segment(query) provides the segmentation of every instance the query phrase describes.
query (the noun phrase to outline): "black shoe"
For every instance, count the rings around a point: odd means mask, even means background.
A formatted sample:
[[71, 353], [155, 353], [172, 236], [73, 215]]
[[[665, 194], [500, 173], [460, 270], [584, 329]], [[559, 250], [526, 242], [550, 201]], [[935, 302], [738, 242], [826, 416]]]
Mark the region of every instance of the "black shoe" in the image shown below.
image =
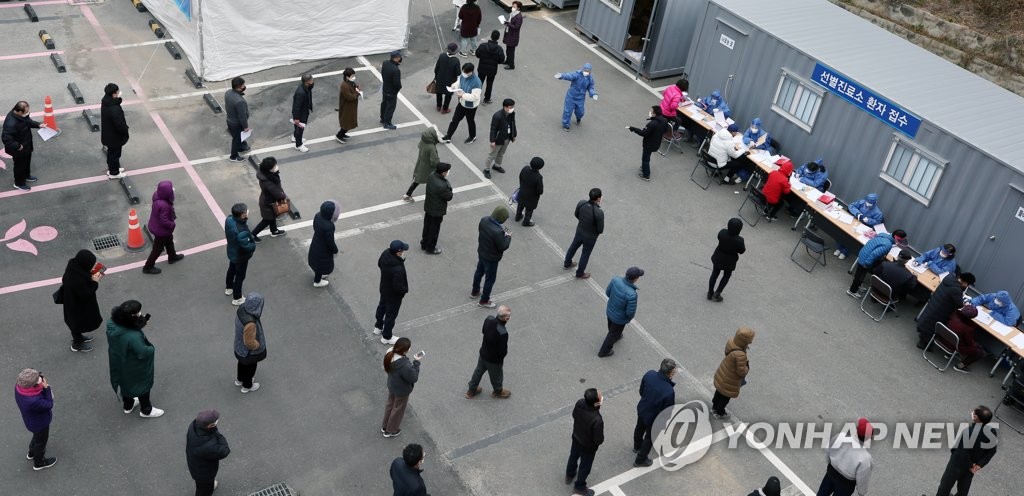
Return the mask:
[[92, 342], [94, 338], [86, 336], [83, 336], [83, 340], [79, 342], [82, 343], [87, 343]]
[[521, 214], [516, 214], [516, 215], [514, 218], [515, 222], [518, 222], [522, 220], [524, 216]]
[[601, 358], [608, 357], [614, 355], [614, 350], [611, 350], [607, 353], [603, 354], [599, 352], [597, 356]]
[[234, 162], [244, 162], [247, 160], [246, 159], [239, 156], [240, 157], [229, 157], [229, 159], [227, 160]]
[[595, 493], [596, 494], [594, 490], [588, 488], [588, 489], [583, 490], [580, 492], [581, 490], [574, 490], [574, 495], [585, 496], [595, 496]]
[[484, 169], [483, 174], [485, 178], [489, 179], [491, 178], [490, 169]]
[[638, 447], [634, 447], [632, 450], [633, 453], [635, 454], [639, 452], [639, 448]]
[[442, 136], [440, 140], [441, 142], [447, 144], [447, 143], [451, 143], [451, 138], [447, 136]]
[[707, 297], [708, 300], [712, 300], [713, 296], [713, 291], [708, 290]]
[[718, 293], [716, 293], [712, 296], [712, 300], [715, 302], [721, 302], [723, 301], [723, 297]]
[[76, 352], [81, 352], [85, 353], [93, 351], [93, 348], [87, 344], [83, 343], [72, 343], [71, 351]]
[[29, 175], [26, 179], [27, 182], [37, 182], [38, 180], [39, 179], [35, 176]]
[[176, 254], [173, 256], [169, 256], [168, 259], [168, 264], [173, 264], [183, 259], [186, 256], [183, 254]]
[[273, 238], [283, 236], [287, 234], [287, 232], [282, 230], [278, 230], [276, 231], [272, 231], [270, 235]]
[[649, 467], [653, 465], [653, 461], [652, 460], [648, 458], [644, 458], [643, 460], [635, 460], [633, 464], [634, 467]]
[[54, 466], [58, 460], [54, 457], [52, 458], [45, 458], [41, 464], [32, 466], [34, 471], [42, 470]]
[[501, 166], [495, 165], [491, 168], [495, 171], [501, 173], [505, 173], [505, 168], [504, 170]]
[[522, 225], [525, 227], [531, 227], [535, 226], [535, 223], [531, 221], [527, 222], [523, 222]]
[[493, 102], [489, 99], [485, 99], [483, 102], [483, 104], [490, 104]]
[[[475, 142], [476, 141], [476, 137], [469, 137], [471, 138], [467, 138], [464, 143], [467, 144], [471, 144]], [[495, 169], [497, 170], [496, 166]]]
[[254, 243], [261, 243], [262, 240], [256, 235], [254, 234], [252, 234], [252, 238]]
[[514, 66], [510, 65], [505, 65], [504, 68], [506, 70], [514, 70], [515, 68]]
[[565, 478], [565, 484], [567, 484], [567, 485], [572, 483], [575, 477], [575, 475], [569, 476], [571, 475], [566, 475]]
[[159, 274], [163, 271], [161, 269], [154, 267], [143, 267], [142, 272], [145, 274], [150, 274], [154, 275]]

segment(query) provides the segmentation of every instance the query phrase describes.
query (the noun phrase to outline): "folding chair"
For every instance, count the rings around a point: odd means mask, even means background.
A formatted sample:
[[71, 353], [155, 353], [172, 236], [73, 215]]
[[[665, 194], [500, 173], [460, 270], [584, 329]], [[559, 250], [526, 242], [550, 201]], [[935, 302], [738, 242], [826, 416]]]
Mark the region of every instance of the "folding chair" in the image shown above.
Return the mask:
[[663, 142], [667, 142], [668, 144], [665, 148], [665, 152], [662, 152], [660, 148], [658, 152], [661, 156], [666, 156], [666, 153], [674, 146], [678, 149], [681, 154], [685, 152], [681, 145], [685, 136], [685, 134], [679, 125], [674, 121], [669, 121], [670, 127], [663, 136]]
[[[721, 177], [721, 169], [717, 167], [717, 160], [708, 154], [708, 150], [710, 145], [710, 140], [706, 137], [698, 151], [698, 159], [690, 175], [690, 180], [699, 186], [703, 190], [707, 190], [712, 181], [715, 177]], [[702, 185], [694, 176], [698, 168], [703, 168], [707, 181]]]
[[1004, 404], [1019, 414], [1024, 415], [1024, 378], [1019, 374], [1015, 374], [1012, 382], [1006, 389], [1006, 393], [993, 412], [994, 416], [1004, 424], [1009, 426], [1020, 434], [1024, 434], [1024, 430], [1021, 429], [1007, 421], [1007, 419], [998, 415], [999, 408]]
[[829, 191], [832, 185], [832, 183], [830, 179], [826, 179], [823, 185], [823, 188], [822, 193], [824, 193]]
[[[953, 360], [962, 358], [957, 350], [959, 345], [959, 337], [942, 322], [937, 322], [935, 326], [935, 332], [922, 352], [923, 357], [941, 373], [948, 369]], [[933, 344], [948, 357], [947, 362], [941, 367], [928, 357], [928, 353]]]
[[[791, 253], [791, 260], [807, 272], [812, 272], [815, 267], [819, 264], [825, 266], [827, 262], [826, 252], [830, 248], [822, 238], [805, 228], [800, 238]], [[795, 252], [802, 245], [804, 246], [806, 254], [813, 259], [813, 264], [808, 268], [794, 258]]]
[[[767, 201], [760, 189], [756, 188], [751, 188], [738, 209], [738, 216], [752, 227], [757, 225], [767, 207]], [[748, 201], [756, 207], [756, 216], [753, 222], [743, 216], [743, 208], [747, 203]]]
[[[860, 304], [860, 309], [874, 320], [879, 323], [884, 317], [887, 311], [892, 310], [894, 314], [898, 317], [895, 307], [898, 300], [892, 297], [893, 291], [890, 285], [874, 274], [870, 276], [870, 286], [868, 290], [865, 294]], [[881, 314], [876, 317], [869, 312], [865, 307], [865, 303], [870, 299], [884, 306], [883, 307]]]
[[774, 136], [769, 135], [769, 151], [774, 155], [781, 155], [782, 148], [781, 143], [776, 140]]

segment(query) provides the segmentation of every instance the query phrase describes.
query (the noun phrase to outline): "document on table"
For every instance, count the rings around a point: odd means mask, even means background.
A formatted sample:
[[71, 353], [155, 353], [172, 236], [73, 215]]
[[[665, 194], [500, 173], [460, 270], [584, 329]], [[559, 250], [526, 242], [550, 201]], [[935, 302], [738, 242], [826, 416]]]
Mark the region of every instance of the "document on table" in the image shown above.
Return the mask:
[[893, 259], [897, 259], [899, 254], [902, 250], [902, 248], [898, 246], [894, 245], [890, 250], [888, 254], [888, 257]]
[[52, 138], [60, 134], [60, 130], [54, 130], [47, 127], [40, 127], [37, 131], [40, 137], [45, 141], [47, 141]]
[[698, 120], [702, 120], [704, 115], [703, 111], [699, 107], [695, 106], [690, 106], [687, 110], [694, 118]]
[[850, 214], [843, 212], [842, 211], [839, 215], [838, 220], [846, 224], [850, 224], [852, 225], [854, 219], [853, 218]]
[[724, 114], [721, 109], [715, 109], [713, 113], [714, 119], [717, 122], [721, 123], [725, 123], [726, 121]]
[[986, 325], [990, 325], [995, 322], [995, 323], [1002, 325], [1002, 324], [994, 321], [994, 319], [988, 312], [984, 311], [979, 311], [975, 319], [981, 323]]
[[1010, 342], [1017, 348], [1024, 348], [1024, 334], [1019, 334], [1010, 340]]
[[499, 24], [505, 25], [504, 24], [506, 23], [506, 19], [503, 14], [498, 16]]
[[884, 224], [885, 223], [879, 223], [874, 226], [874, 230], [877, 234], [881, 234], [888, 233], [888, 232]]
[[871, 228], [865, 225], [861, 224], [854, 228], [855, 232], [856, 232], [861, 235], [865, 235], [872, 230]]
[[913, 272], [917, 274], [923, 274], [927, 269], [927, 265], [915, 265], [912, 260], [907, 262], [906, 267]]
[[252, 135], [252, 131], [251, 129], [249, 130], [244, 130], [240, 133], [240, 137], [241, 141], [246, 141]]

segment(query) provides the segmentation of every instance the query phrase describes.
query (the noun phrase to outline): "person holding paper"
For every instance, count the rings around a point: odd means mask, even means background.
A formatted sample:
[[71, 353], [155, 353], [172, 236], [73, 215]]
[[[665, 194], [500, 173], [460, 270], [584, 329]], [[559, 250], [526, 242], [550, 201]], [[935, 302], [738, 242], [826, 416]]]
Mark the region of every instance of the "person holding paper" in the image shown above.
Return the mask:
[[892, 298], [895, 300], [902, 300], [907, 293], [911, 291], [916, 287], [917, 281], [916, 275], [905, 266], [913, 258], [908, 249], [901, 249], [897, 259], [892, 261], [888, 260], [883, 261], [872, 269], [872, 273], [877, 276], [892, 288]]
[[242, 135], [243, 131], [252, 133], [248, 123], [249, 113], [247, 102], [244, 97], [244, 92], [246, 88], [244, 78], [236, 77], [231, 80], [231, 88], [225, 94], [224, 98], [227, 127], [232, 138], [229, 160], [235, 162], [242, 162], [246, 161], [240, 154], [249, 148]]
[[736, 175], [737, 171], [746, 167], [744, 156], [746, 149], [733, 139], [739, 135], [738, 128], [735, 124], [731, 124], [726, 128], [720, 129], [713, 134], [709, 144], [708, 153], [715, 161], [715, 166], [721, 170], [722, 174], [721, 184], [726, 184], [734, 181], [738, 183], [742, 181]]
[[293, 94], [292, 111], [293, 133], [292, 140], [295, 144], [295, 150], [304, 153], [309, 151], [308, 147], [304, 146], [302, 136], [312, 110], [312, 90], [314, 86], [313, 76], [310, 74], [303, 74], [300, 78], [300, 83]]
[[969, 365], [984, 357], [988, 353], [973, 339], [977, 327], [973, 320], [979, 314], [976, 306], [969, 304], [952, 313], [946, 323], [947, 327], [959, 337], [959, 345], [956, 350], [963, 358], [953, 368], [961, 373], [969, 373]]
[[[878, 207], [878, 195], [875, 193], [870, 193], [862, 199], [856, 201], [848, 205], [848, 209], [851, 215], [863, 224], [869, 227], [873, 227], [884, 222], [884, 216], [882, 212]], [[837, 242], [837, 249], [833, 254], [841, 260], [844, 260], [849, 253], [848, 249], [842, 242]], [[800, 180], [803, 181], [803, 176]]]
[[1016, 326], [1020, 320], [1021, 314], [1007, 291], [999, 291], [997, 292], [984, 294], [971, 299], [971, 305], [980, 306], [984, 306], [990, 310], [990, 315], [997, 321], [1007, 326]]
[[119, 165], [123, 147], [129, 139], [129, 130], [121, 104], [122, 100], [118, 85], [109, 82], [104, 89], [104, 96], [101, 101], [101, 144], [106, 147], [108, 171], [107, 176], [110, 180], [124, 178], [124, 168]]
[[347, 131], [354, 129], [358, 126], [358, 109], [359, 101], [363, 94], [362, 90], [356, 82], [356, 77], [355, 70], [348, 66], [343, 72], [343, 80], [340, 85], [339, 92], [339, 131], [335, 137], [336, 141], [343, 144], [346, 143], [349, 137]]
[[521, 1], [513, 1], [511, 12], [507, 20], [503, 21], [505, 28], [504, 39], [503, 41], [506, 46], [506, 51], [505, 70], [514, 70], [515, 66], [515, 56], [516, 48], [519, 43], [519, 36], [523, 21], [523, 17], [521, 13], [523, 5]]
[[474, 72], [475, 68], [472, 63], [465, 63], [462, 67], [462, 73], [458, 78], [448, 89], [453, 92], [458, 99], [458, 104], [446, 133], [440, 140], [444, 143], [450, 143], [453, 135], [464, 117], [467, 122], [469, 136], [465, 141], [466, 145], [476, 141], [476, 130], [475, 117], [480, 101], [482, 84], [479, 78]]
[[678, 113], [680, 104], [687, 100], [687, 93], [689, 86], [688, 79], [678, 79], [675, 84], [669, 86], [664, 90], [660, 106], [662, 114], [670, 123], [674, 123], [674, 127], [682, 126], [685, 118]]
[[760, 118], [754, 118], [749, 128], [743, 133], [743, 144], [751, 149], [769, 150], [770, 140], [768, 133], [762, 128], [762, 122]]
[[592, 75], [592, 67], [591, 63], [585, 63], [580, 70], [567, 73], [558, 73], [554, 74], [555, 79], [569, 81], [570, 85], [565, 97], [562, 119], [562, 127], [565, 132], [569, 132], [570, 118], [575, 113], [577, 127], [579, 126], [585, 111], [585, 101], [588, 94], [596, 101], [598, 96]]
[[32, 190], [25, 182], [35, 182], [39, 179], [31, 174], [31, 159], [33, 148], [33, 139], [31, 129], [46, 128], [45, 124], [41, 123], [30, 118], [30, 105], [25, 101], [18, 101], [7, 115], [3, 123], [2, 138], [5, 153], [12, 156], [13, 162], [14, 188], [25, 191]]
[[715, 110], [721, 110], [724, 116], [727, 118], [731, 117], [731, 110], [726, 102], [722, 97], [720, 91], [716, 89], [708, 96], [696, 102], [699, 108], [710, 114], [713, 114]]
[[859, 252], [852, 282], [846, 293], [854, 298], [861, 298], [860, 287], [867, 274], [883, 261], [894, 245], [907, 246], [907, 233], [900, 228], [890, 233], [880, 233], [866, 243]]
[[914, 261], [914, 265], [924, 265], [937, 275], [945, 273], [951, 273], [955, 271], [957, 266], [955, 258], [956, 249], [954, 245], [947, 243], [940, 247], [931, 250], [924, 253]]
[[825, 184], [828, 178], [828, 173], [820, 157], [814, 161], [806, 163], [797, 169], [795, 173], [799, 178], [801, 183], [809, 185], [822, 192], [825, 192]]

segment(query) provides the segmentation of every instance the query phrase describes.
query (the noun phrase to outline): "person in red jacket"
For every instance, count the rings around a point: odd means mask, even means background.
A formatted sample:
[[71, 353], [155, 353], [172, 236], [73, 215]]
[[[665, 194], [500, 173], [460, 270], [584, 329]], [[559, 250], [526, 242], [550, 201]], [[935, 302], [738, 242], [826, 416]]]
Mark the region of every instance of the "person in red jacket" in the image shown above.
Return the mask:
[[784, 199], [784, 196], [790, 194], [791, 189], [789, 179], [793, 169], [792, 162], [786, 159], [780, 161], [779, 168], [768, 174], [766, 182], [762, 190], [768, 204], [764, 213], [768, 221], [771, 222], [777, 219], [776, 215], [781, 207]]
[[977, 328], [972, 319], [978, 315], [978, 311], [976, 307], [968, 304], [963, 306], [960, 310], [954, 311], [950, 316], [946, 324], [959, 338], [959, 345], [957, 348], [958, 353], [962, 356], [962, 360], [953, 367], [959, 372], [968, 373], [970, 364], [982, 358], [986, 355], [986, 351], [974, 340], [974, 333]]

